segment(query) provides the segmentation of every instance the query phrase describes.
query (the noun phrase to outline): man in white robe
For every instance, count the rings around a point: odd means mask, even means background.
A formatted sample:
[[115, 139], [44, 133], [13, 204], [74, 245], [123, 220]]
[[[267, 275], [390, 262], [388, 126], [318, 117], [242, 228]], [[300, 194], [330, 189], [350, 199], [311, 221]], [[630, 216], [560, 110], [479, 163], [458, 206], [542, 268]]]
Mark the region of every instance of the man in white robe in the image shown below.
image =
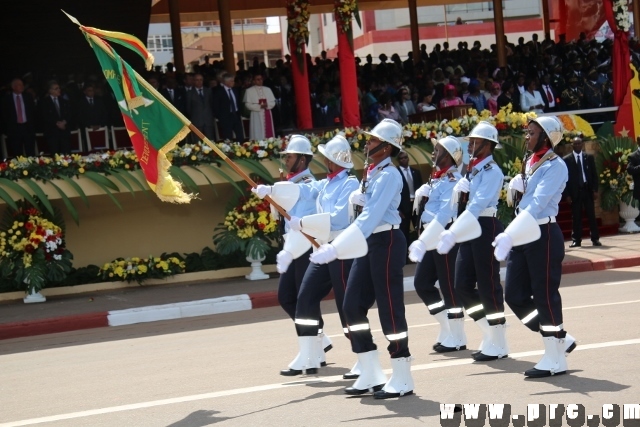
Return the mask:
[[273, 121], [271, 110], [276, 104], [275, 98], [270, 88], [263, 86], [263, 79], [262, 75], [258, 74], [253, 77], [253, 85], [245, 91], [244, 99], [243, 101], [247, 109], [251, 112], [250, 117], [250, 140], [260, 140], [275, 136]]

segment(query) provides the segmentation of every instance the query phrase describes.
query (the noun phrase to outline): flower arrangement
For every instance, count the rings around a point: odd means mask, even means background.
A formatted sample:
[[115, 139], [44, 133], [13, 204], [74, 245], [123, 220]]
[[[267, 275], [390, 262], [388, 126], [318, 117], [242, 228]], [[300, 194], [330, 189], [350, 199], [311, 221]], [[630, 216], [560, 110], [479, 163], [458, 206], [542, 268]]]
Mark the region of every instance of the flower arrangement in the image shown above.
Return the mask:
[[110, 281], [125, 281], [130, 282], [135, 281], [141, 284], [144, 279], [159, 279], [185, 272], [185, 262], [177, 257], [164, 254], [159, 257], [140, 258], [136, 257], [128, 258], [119, 258], [109, 263], [107, 263], [100, 269], [98, 274], [103, 280]]
[[249, 197], [242, 197], [229, 210], [223, 222], [214, 231], [213, 241], [216, 246], [216, 250], [223, 256], [240, 250], [245, 252], [246, 257], [257, 259], [263, 259], [274, 244], [279, 243], [280, 235], [278, 231], [279, 221], [274, 218], [271, 212], [270, 204], [265, 200], [261, 200], [255, 195], [251, 193]]
[[18, 287], [30, 293], [36, 293], [43, 289], [48, 282], [61, 282], [71, 270], [73, 255], [65, 247], [64, 235], [62, 227], [56, 224], [63, 224], [60, 213], [56, 211], [56, 218], [51, 218], [45, 215], [43, 210], [24, 201], [20, 201], [17, 205], [18, 209], [14, 210], [10, 208], [6, 210], [0, 233], [0, 269], [3, 278], [11, 278]]
[[595, 138], [595, 134], [591, 125], [579, 116], [571, 114], [565, 114], [557, 116], [557, 117], [561, 122], [565, 130], [563, 140], [567, 143], [571, 143], [572, 139], [576, 137], [579, 137], [590, 140]]
[[361, 28], [361, 24], [359, 14], [357, 0], [335, 0], [334, 5], [334, 9], [336, 17], [339, 27], [344, 33], [348, 34], [352, 30], [351, 21], [353, 17]]
[[310, 15], [309, 8], [309, 2], [305, 0], [288, 0], [286, 5], [288, 26], [287, 33], [287, 38], [294, 41], [296, 48], [296, 56], [300, 67], [304, 67], [305, 59], [302, 54], [305, 45], [308, 44], [309, 38], [309, 34], [308, 23]]
[[630, 28], [630, 22], [628, 8], [628, 4], [627, 0], [613, 0], [613, 11], [616, 23], [617, 28], [625, 32], [628, 32]]
[[634, 199], [632, 193], [633, 179], [626, 171], [628, 163], [628, 157], [636, 148], [636, 146], [631, 138], [625, 137], [608, 137], [599, 141], [600, 149], [596, 156], [596, 168], [598, 172], [600, 187], [602, 192], [601, 201], [601, 205], [602, 209], [610, 211], [616, 208], [622, 202], [634, 207], [638, 207], [638, 201]]

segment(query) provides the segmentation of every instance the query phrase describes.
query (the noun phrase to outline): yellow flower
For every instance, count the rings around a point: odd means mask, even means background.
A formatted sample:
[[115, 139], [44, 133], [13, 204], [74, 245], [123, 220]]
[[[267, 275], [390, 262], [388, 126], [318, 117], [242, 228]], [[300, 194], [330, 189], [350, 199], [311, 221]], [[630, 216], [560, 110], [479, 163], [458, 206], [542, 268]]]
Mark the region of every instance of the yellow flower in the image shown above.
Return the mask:
[[81, 167], [78, 169], [78, 171], [81, 175], [82, 174], [85, 172], [85, 169]]

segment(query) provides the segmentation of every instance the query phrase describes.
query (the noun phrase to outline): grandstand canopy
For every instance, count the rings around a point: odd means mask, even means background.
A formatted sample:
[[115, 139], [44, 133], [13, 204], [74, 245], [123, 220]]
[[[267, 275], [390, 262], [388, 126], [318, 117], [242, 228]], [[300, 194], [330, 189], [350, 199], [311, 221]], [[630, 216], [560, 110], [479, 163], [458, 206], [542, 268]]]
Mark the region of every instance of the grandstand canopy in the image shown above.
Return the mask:
[[[230, 5], [232, 19], [251, 18], [273, 16], [286, 16], [285, 0], [233, 0]], [[183, 22], [218, 20], [218, 0], [180, 0], [179, 5], [181, 18]], [[408, 0], [358, 0], [360, 10], [374, 10], [408, 8]], [[169, 22], [169, 0], [152, 0], [151, 23], [162, 23]], [[311, 13], [332, 13], [334, 6], [334, 0], [312, 0], [310, 7]], [[417, 0], [417, 6], [427, 6], [453, 4], [478, 2], [483, 0]]]

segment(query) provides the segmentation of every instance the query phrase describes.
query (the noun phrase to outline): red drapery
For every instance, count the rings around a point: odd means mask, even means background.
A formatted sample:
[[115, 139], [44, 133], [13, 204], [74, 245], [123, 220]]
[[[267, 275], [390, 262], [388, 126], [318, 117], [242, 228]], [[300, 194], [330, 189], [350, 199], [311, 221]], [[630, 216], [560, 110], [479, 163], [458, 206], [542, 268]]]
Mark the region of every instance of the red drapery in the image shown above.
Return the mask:
[[361, 123], [357, 89], [357, 80], [355, 60], [352, 44], [348, 34], [343, 31], [337, 18], [338, 46], [338, 55], [340, 75], [340, 82], [342, 102], [342, 113], [343, 125], [346, 127], [359, 127]]
[[292, 74], [295, 97], [296, 104], [297, 124], [298, 129], [309, 129], [313, 128], [308, 75], [308, 67], [304, 64], [299, 64], [298, 57], [302, 58], [302, 62], [306, 60], [306, 50], [304, 46], [301, 46], [302, 51], [301, 55], [296, 54], [297, 45], [292, 37], [289, 41], [290, 52], [292, 52], [291, 58], [292, 66]]
[[614, 33], [614, 41], [612, 57], [612, 72], [614, 77], [613, 82], [613, 93], [614, 105], [618, 106], [622, 105], [628, 86], [631, 76], [629, 65], [630, 59], [630, 55], [628, 37], [628, 33], [617, 27], [613, 9], [613, 0], [603, 0], [604, 14], [609, 25]]

